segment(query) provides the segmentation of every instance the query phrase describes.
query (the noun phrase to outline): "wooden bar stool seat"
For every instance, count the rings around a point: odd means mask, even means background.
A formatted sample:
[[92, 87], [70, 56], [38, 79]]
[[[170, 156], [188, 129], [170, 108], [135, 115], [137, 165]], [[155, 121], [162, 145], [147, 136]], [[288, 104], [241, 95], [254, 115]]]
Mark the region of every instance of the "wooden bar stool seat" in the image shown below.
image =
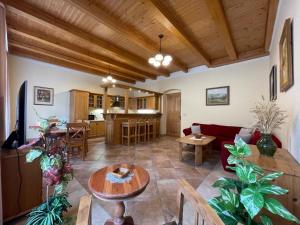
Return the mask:
[[126, 143], [125, 142], [126, 139], [128, 147], [132, 142], [135, 144], [137, 143], [137, 121], [135, 120], [129, 120], [126, 122], [122, 122], [121, 128], [122, 132], [122, 144]]
[[147, 140], [150, 141], [152, 139], [153, 142], [156, 138], [156, 120], [154, 119], [149, 119], [149, 121], [148, 119], [146, 123], [147, 127]]
[[142, 119], [137, 122], [137, 139], [138, 143], [142, 143], [146, 142], [147, 138], [147, 128], [146, 121]]

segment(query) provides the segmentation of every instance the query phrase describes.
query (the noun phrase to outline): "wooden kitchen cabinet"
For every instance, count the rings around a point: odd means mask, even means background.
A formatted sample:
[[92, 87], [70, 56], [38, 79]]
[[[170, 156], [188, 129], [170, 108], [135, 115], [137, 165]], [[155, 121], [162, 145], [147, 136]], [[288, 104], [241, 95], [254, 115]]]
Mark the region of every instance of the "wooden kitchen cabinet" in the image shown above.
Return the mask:
[[75, 122], [78, 120], [87, 120], [88, 118], [89, 97], [89, 92], [77, 90], [70, 90], [70, 122]]
[[129, 107], [127, 107], [131, 110], [137, 110], [137, 99], [135, 98], [129, 98]]
[[89, 138], [101, 137], [105, 135], [105, 122], [103, 121], [91, 121], [90, 123], [89, 130], [90, 128], [89, 133]]
[[155, 97], [154, 96], [151, 96], [146, 98], [147, 99], [146, 102], [146, 107], [147, 109], [151, 109], [155, 110], [156, 106], [155, 105]]
[[92, 108], [103, 108], [102, 105], [102, 95], [91, 93], [89, 93], [89, 107]]

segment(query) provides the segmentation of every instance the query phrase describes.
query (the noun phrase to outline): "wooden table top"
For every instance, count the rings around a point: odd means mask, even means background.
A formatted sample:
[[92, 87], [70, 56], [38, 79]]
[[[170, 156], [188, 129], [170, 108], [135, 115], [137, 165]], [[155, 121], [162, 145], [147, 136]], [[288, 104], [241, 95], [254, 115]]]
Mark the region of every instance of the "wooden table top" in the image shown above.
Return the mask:
[[[52, 130], [51, 128], [50, 134], [55, 135], [63, 135], [67, 133], [67, 128], [53, 128]], [[70, 129], [70, 133], [74, 133], [76, 130], [77, 129]], [[85, 130], [87, 131], [91, 130], [89, 129], [89, 128]]]
[[208, 144], [212, 142], [212, 141], [216, 139], [217, 138], [213, 136], [209, 136], [205, 135], [203, 137], [205, 138], [199, 139], [192, 139], [193, 135], [189, 135], [187, 136], [181, 137], [175, 140], [178, 142], [182, 143], [195, 145], [199, 145], [203, 146]]
[[286, 149], [282, 149], [278, 148], [274, 156], [272, 157], [265, 156], [260, 154], [258, 149], [257, 149], [256, 145], [249, 145], [252, 151], [252, 155], [246, 158], [246, 160], [256, 164], [262, 167], [263, 169], [271, 171], [281, 171], [289, 175], [300, 177], [300, 165]]
[[[95, 196], [95, 197], [99, 198], [103, 200], [122, 200], [134, 197], [142, 193], [145, 189], [149, 183], [150, 179], [148, 172], [144, 169], [142, 167], [128, 164], [116, 164], [111, 166], [105, 167], [97, 171], [90, 176], [88, 184], [91, 191]], [[106, 180], [106, 175], [110, 172], [114, 171], [114, 170], [119, 167], [127, 168], [134, 174], [132, 178], [129, 182], [119, 183], [112, 183], [108, 180]]]

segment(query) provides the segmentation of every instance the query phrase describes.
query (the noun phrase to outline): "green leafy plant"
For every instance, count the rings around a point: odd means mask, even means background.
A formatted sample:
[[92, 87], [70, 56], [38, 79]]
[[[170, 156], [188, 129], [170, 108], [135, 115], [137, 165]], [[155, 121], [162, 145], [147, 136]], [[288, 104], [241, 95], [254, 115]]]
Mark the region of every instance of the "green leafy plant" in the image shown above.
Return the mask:
[[[39, 160], [44, 182], [46, 185], [46, 202], [34, 209], [29, 213], [26, 225], [34, 225], [41, 224], [46, 225], [63, 224], [63, 220], [62, 217], [64, 212], [71, 206], [67, 199], [68, 194], [66, 191], [67, 183], [72, 180], [73, 176], [72, 168], [69, 162], [67, 162], [64, 140], [58, 137], [53, 137], [51, 134], [51, 130], [56, 128], [56, 126], [64, 123], [54, 117], [50, 117], [46, 119], [41, 117], [37, 114], [40, 120], [38, 125], [30, 126], [30, 128], [40, 131], [40, 138], [32, 142], [28, 145], [23, 146], [20, 148], [30, 148], [30, 150], [26, 156], [26, 160], [29, 164], [35, 160]], [[54, 186], [54, 194], [49, 198], [49, 186]]]
[[63, 212], [64, 212], [68, 211], [66, 210], [71, 206], [67, 199], [67, 195], [66, 193], [61, 195], [56, 195], [50, 198], [49, 198], [48, 202], [46, 202], [42, 204], [29, 213], [29, 217], [26, 223], [26, 225], [46, 225], [59, 224], [63, 224], [63, 218], [62, 220]]
[[262, 168], [245, 160], [246, 157], [251, 155], [251, 150], [247, 144], [241, 139], [239, 138], [235, 140], [235, 145], [225, 145], [225, 146], [231, 154], [227, 160], [229, 164], [233, 164], [236, 166], [229, 166], [230, 169], [234, 170], [238, 178], [236, 179], [227, 178], [223, 177], [217, 180], [212, 186], [219, 189], [220, 195], [210, 200], [209, 203], [215, 210], [226, 225], [235, 225], [239, 224], [250, 225], [272, 225], [271, 219], [267, 216], [261, 213], [262, 209], [265, 209], [272, 213], [294, 222], [300, 225], [300, 220], [292, 214], [277, 200], [271, 197], [271, 195], [284, 195], [289, 191], [271, 183], [271, 181], [283, 175], [283, 172], [275, 172], [266, 174]]

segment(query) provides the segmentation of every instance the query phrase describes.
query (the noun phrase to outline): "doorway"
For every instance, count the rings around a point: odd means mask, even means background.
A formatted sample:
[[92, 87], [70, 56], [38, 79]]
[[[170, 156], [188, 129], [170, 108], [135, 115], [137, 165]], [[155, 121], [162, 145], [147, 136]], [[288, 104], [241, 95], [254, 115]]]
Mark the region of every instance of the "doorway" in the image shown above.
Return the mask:
[[166, 110], [166, 133], [168, 136], [172, 136], [179, 137], [181, 132], [181, 93], [174, 93], [170, 94], [166, 94], [167, 105]]

